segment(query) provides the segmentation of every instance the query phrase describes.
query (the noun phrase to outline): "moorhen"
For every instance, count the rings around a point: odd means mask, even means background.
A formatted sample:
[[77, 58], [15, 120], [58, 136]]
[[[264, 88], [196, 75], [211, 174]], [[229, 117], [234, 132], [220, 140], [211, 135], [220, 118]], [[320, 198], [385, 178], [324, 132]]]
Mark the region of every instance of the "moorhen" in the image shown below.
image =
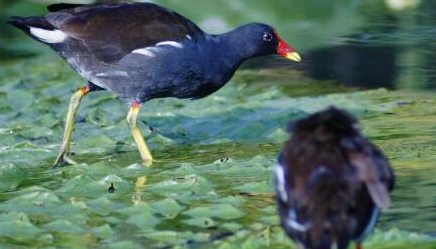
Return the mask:
[[335, 107], [331, 107], [290, 124], [289, 130], [293, 133], [292, 138], [286, 142], [275, 167], [276, 199], [278, 203], [278, 210], [281, 221], [281, 225], [289, 236], [302, 248], [315, 249], [346, 249], [352, 240], [356, 240], [356, 248], [362, 248], [362, 242], [375, 226], [381, 209], [387, 208], [390, 203], [390, 193], [394, 186], [394, 174], [386, 158], [379, 149], [361, 134], [357, 120], [348, 113]]
[[227, 33], [219, 35], [211, 35], [204, 32], [191, 21], [171, 10], [152, 3], [105, 3], [85, 5], [73, 4], [56, 4], [48, 6], [50, 13], [44, 16], [28, 17], [12, 17], [9, 23], [19, 28], [37, 41], [47, 44], [69, 63], [79, 74], [88, 81], [87, 85], [72, 95], [68, 111], [63, 142], [54, 166], [66, 163], [75, 164], [69, 157], [70, 144], [75, 115], [81, 100], [87, 93], [99, 90], [109, 90], [131, 105], [127, 120], [133, 136], [142, 158], [146, 164], [151, 164], [153, 159], [137, 125], [137, 118], [141, 105], [151, 99], [169, 97], [185, 99], [198, 99], [209, 95], [223, 87], [230, 79], [240, 64], [249, 58], [277, 53], [291, 60], [300, 61], [300, 55], [280, 38], [275, 29], [268, 25], [259, 23], [247, 24]]

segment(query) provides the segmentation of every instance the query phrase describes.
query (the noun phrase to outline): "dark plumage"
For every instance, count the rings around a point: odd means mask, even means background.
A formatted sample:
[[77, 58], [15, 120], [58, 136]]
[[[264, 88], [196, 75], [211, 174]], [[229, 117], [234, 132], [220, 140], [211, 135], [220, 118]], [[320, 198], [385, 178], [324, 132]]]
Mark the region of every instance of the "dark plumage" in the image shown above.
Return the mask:
[[[87, 5], [65, 4], [49, 5], [48, 10], [53, 12], [41, 17], [12, 17], [10, 23], [21, 29], [31, 37], [50, 46], [61, 56], [83, 77], [89, 82], [85, 90], [73, 96], [70, 106], [72, 117], [75, 112], [82, 97], [88, 92], [105, 89], [117, 94], [120, 98], [138, 108], [142, 103], [155, 98], [171, 97], [196, 99], [204, 97], [218, 90], [227, 83], [241, 63], [245, 60], [253, 57], [277, 53], [291, 60], [300, 61], [299, 55], [280, 38], [275, 30], [269, 25], [257, 23], [248, 24], [230, 32], [220, 35], [211, 35], [204, 32], [191, 21], [173, 11], [151, 3], [105, 3]], [[130, 114], [131, 128], [136, 129], [136, 112]], [[151, 161], [151, 156], [142, 151], [143, 160]], [[140, 138], [134, 135], [137, 145]], [[146, 147], [144, 143], [139, 147]], [[72, 126], [71, 122], [66, 125]], [[68, 150], [61, 153], [65, 154]]]
[[[115, 93], [128, 102], [137, 101], [141, 103], [154, 98], [170, 97], [185, 98], [199, 98], [209, 95], [223, 86], [231, 77], [239, 65], [245, 60], [252, 57], [276, 53], [279, 41], [273, 28], [267, 25], [255, 23], [247, 25], [223, 35], [209, 35], [205, 33], [192, 22], [173, 11], [151, 3], [103, 3], [105, 4], [82, 5], [59, 4], [48, 7], [52, 12], [43, 17], [12, 18], [12, 24], [22, 29], [34, 38], [49, 45], [71, 64], [74, 69], [91, 83]], [[56, 30], [67, 37], [60, 42], [51, 42], [43, 36], [36, 36], [28, 29], [32, 27], [52, 31]], [[271, 35], [271, 41], [263, 41], [264, 34]], [[158, 46], [160, 42], [174, 42]]]
[[356, 240], [359, 249], [364, 239], [374, 227], [379, 214], [379, 210], [387, 208], [390, 202], [389, 194], [394, 186], [394, 174], [382, 152], [360, 133], [358, 121], [346, 112], [333, 107], [324, 111], [316, 113], [291, 124], [292, 138], [286, 142], [275, 168], [276, 188], [276, 197], [282, 226], [290, 237], [296, 241], [302, 248], [319, 249], [328, 249], [333, 248], [346, 249], [351, 240]]

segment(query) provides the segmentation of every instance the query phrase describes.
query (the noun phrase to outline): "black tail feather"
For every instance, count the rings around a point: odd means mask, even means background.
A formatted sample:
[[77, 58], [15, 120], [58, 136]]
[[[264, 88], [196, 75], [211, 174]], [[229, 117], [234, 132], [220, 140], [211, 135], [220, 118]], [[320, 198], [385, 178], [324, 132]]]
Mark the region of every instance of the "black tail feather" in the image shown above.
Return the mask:
[[20, 29], [26, 33], [26, 34], [30, 35], [30, 28], [28, 26], [24, 25], [20, 17], [12, 17], [6, 22]]
[[83, 4], [76, 4], [60, 3], [56, 3], [58, 4], [54, 4], [47, 6], [47, 10], [51, 12], [55, 12], [63, 10], [68, 9], [79, 7], [85, 5]]
[[42, 28], [43, 29], [50, 30], [54, 30], [55, 28], [44, 18], [46, 17], [37, 17], [39, 16], [31, 17], [24, 17], [12, 16], [8, 22], [7, 20], [8, 23], [22, 30], [27, 34], [30, 34], [30, 27]]

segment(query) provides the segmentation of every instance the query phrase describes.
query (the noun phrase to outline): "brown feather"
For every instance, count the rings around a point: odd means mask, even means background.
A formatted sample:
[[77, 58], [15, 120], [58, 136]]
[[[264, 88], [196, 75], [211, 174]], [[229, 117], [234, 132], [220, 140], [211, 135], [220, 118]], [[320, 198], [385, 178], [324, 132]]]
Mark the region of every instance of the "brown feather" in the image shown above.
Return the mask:
[[377, 206], [383, 209], [387, 209], [390, 205], [390, 202], [389, 193], [386, 187], [383, 183], [379, 182], [370, 182], [365, 184], [370, 194], [372, 199]]
[[101, 60], [109, 63], [119, 60], [127, 54], [136, 49], [152, 46], [163, 41], [182, 41], [189, 34], [194, 40], [198, 35], [203, 33], [195, 24], [178, 14], [163, 7], [150, 3], [124, 3], [118, 4], [106, 3], [104, 4], [98, 4], [81, 6], [74, 8], [65, 9], [58, 12], [50, 13], [46, 15], [46, 19], [55, 27], [76, 39], [81, 40], [90, 52], [95, 54]]
[[[346, 112], [335, 108], [330, 108], [297, 121], [290, 125], [292, 136], [286, 143], [282, 151], [279, 163], [284, 168], [287, 191], [289, 197], [286, 202], [278, 198], [279, 209], [282, 225], [290, 236], [308, 248], [330, 248], [334, 243], [339, 248], [346, 248], [351, 240], [365, 237], [373, 218], [376, 207], [386, 208], [390, 204], [389, 191], [393, 189], [394, 178], [392, 170], [383, 154], [367, 139], [360, 132], [357, 120]], [[289, 221], [289, 211], [295, 212], [297, 225]], [[297, 228], [306, 224], [307, 230]]]
[[390, 199], [388, 190], [386, 185], [381, 182], [383, 170], [375, 164], [374, 160], [369, 156], [362, 155], [362, 153], [356, 154], [358, 153], [350, 152], [349, 154], [350, 160], [352, 165], [357, 168], [357, 173], [359, 178], [366, 186], [372, 199], [376, 205], [383, 209], [387, 209], [390, 204]]

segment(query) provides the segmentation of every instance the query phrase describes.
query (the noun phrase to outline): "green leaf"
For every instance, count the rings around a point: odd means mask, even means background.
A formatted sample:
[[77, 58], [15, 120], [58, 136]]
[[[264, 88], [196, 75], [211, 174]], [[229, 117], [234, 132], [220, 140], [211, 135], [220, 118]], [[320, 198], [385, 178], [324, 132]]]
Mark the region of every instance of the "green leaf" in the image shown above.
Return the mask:
[[111, 243], [107, 245], [106, 244], [107, 248], [112, 249], [135, 249], [143, 247], [139, 244], [132, 241], [119, 241], [117, 242]]
[[21, 221], [26, 222], [30, 222], [27, 215], [25, 213], [15, 212], [10, 212], [6, 213], [0, 214], [0, 222]]
[[273, 186], [271, 182], [263, 181], [261, 182], [253, 182], [244, 184], [240, 186], [234, 188], [242, 192], [255, 193], [273, 193]]
[[136, 225], [139, 229], [143, 230], [147, 230], [154, 229], [156, 225], [158, 225], [161, 221], [161, 220], [153, 215], [150, 211], [146, 210], [143, 210], [145, 211], [139, 213], [133, 214], [128, 218], [127, 218], [126, 222], [129, 224]]
[[28, 221], [2, 221], [4, 222], [0, 222], [0, 237], [2, 236], [12, 238], [16, 240], [31, 240], [45, 232], [45, 230], [38, 228]]
[[166, 198], [166, 199], [156, 202], [150, 204], [153, 213], [159, 214], [165, 217], [166, 218], [171, 219], [176, 217], [180, 211], [182, 211], [184, 208], [178, 204], [175, 200], [170, 198]]
[[230, 220], [240, 218], [242, 217], [246, 214], [233, 206], [229, 204], [215, 204], [217, 205], [212, 205], [192, 208], [184, 212], [184, 214], [188, 215], [195, 218], [202, 217], [210, 217], [217, 218], [225, 220]]
[[4, 165], [0, 165], [0, 191], [11, 191], [16, 189], [19, 185], [26, 177], [26, 173], [17, 167], [13, 164], [8, 164]]
[[70, 234], [74, 234], [78, 235], [84, 233], [85, 231], [84, 229], [79, 226], [74, 224], [67, 220], [56, 220], [45, 225], [43, 226], [47, 229], [52, 231], [53, 232], [57, 232]]
[[227, 196], [229, 197], [221, 198], [214, 200], [214, 202], [219, 203], [225, 204], [229, 204], [237, 207], [240, 206], [246, 202], [246, 201], [243, 197], [239, 196]]
[[213, 185], [204, 177], [199, 175], [193, 174], [183, 177], [175, 178], [170, 180], [166, 180], [153, 184], [147, 186], [148, 191], [159, 193], [178, 193], [188, 191], [192, 191], [204, 194], [212, 190]]
[[197, 217], [199, 218], [195, 218], [184, 220], [183, 219], [183, 223], [187, 224], [188, 225], [203, 228], [208, 228], [215, 227], [216, 225], [214, 221], [210, 218], [209, 218]]
[[91, 229], [92, 233], [96, 236], [103, 239], [108, 239], [113, 237], [115, 233], [112, 229], [108, 224], [107, 224], [97, 227]]

